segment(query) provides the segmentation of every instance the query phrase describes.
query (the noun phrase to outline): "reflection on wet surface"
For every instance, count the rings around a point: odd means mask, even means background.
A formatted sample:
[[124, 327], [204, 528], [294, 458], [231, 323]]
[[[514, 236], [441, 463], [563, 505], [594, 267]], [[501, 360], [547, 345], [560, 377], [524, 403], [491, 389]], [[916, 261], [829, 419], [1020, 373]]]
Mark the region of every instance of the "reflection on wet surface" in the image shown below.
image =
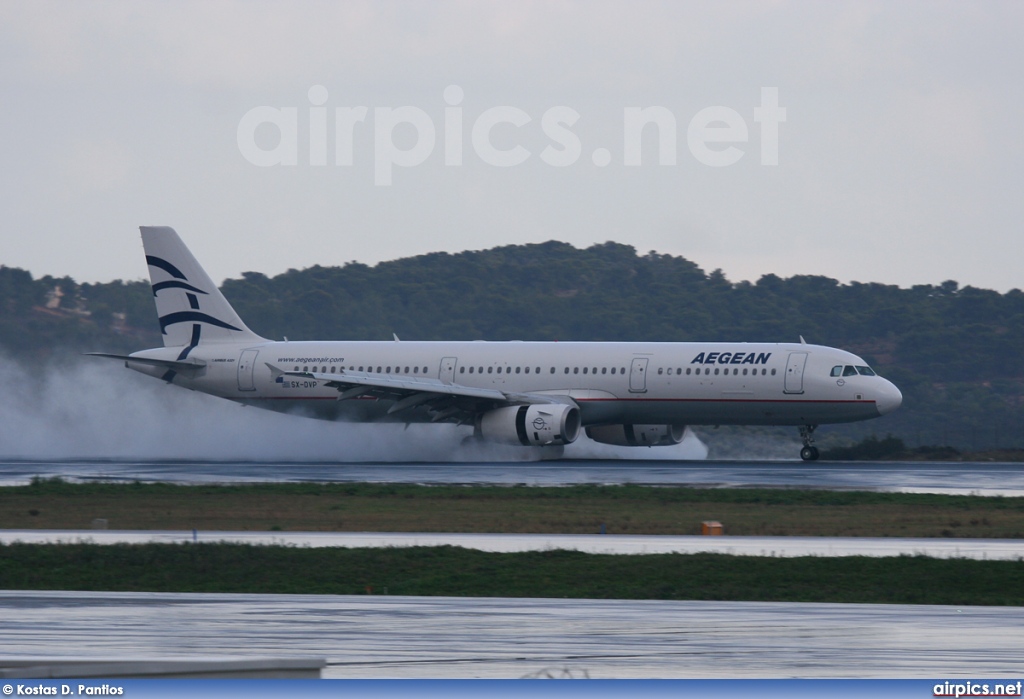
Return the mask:
[[399, 678], [520, 677], [546, 670], [596, 678], [689, 677], [1018, 677], [1024, 673], [1024, 608], [769, 603], [443, 598], [9, 591], [0, 593], [0, 656], [66, 656], [110, 658], [229, 656], [327, 657], [326, 677], [395, 677]]
[[196, 483], [297, 481], [507, 484], [549, 485], [622, 483], [730, 487], [758, 486], [952, 493], [973, 493], [983, 495], [1024, 495], [1024, 464], [1008, 463], [819, 462], [812, 465], [790, 461], [769, 462], [645, 461], [582, 461], [463, 463], [356, 463], [297, 462], [291, 463], [182, 461], [21, 461], [8, 459], [0, 462], [0, 485], [26, 484], [34, 477], [59, 477], [71, 480], [132, 480]]
[[[547, 672], [599, 678], [696, 677], [1018, 677], [1024, 673], [1024, 608], [949, 607], [767, 603], [298, 596], [257, 595], [0, 591], [0, 657], [81, 657], [97, 659], [292, 656], [329, 658], [325, 677], [491, 678], [524, 676]], [[363, 464], [234, 462], [88, 461], [37, 462], [7, 460], [0, 463], [0, 486], [27, 483], [34, 477], [60, 477], [72, 480], [135, 480], [192, 483], [297, 481], [532, 484], [618, 483], [788, 487], [1024, 495], [1024, 464], [972, 464], [844, 463], [576, 461], [533, 463], [457, 463]], [[726, 544], [735, 547], [761, 546], [755, 537], [736, 537]], [[979, 542], [928, 540], [927, 546], [974, 546]], [[588, 545], [612, 546], [611, 537], [593, 536]], [[192, 533], [150, 532], [144, 536], [188, 537]], [[882, 547], [907, 545], [906, 540], [887, 539]], [[648, 545], [630, 536], [627, 548]], [[976, 555], [965, 550], [932, 555]], [[521, 546], [523, 542], [504, 539], [502, 546]], [[95, 531], [94, 538], [121, 534]]]
[[493, 552], [516, 552], [561, 549], [600, 554], [719, 553], [734, 555], [793, 557], [806, 556], [927, 556], [937, 558], [969, 558], [981, 560], [1024, 560], [1024, 540], [1014, 539], [826, 537], [626, 535], [480, 534], [453, 533], [329, 532], [273, 532], [50, 530], [0, 530], [0, 543], [92, 543], [105, 545], [118, 544], [213, 542], [310, 547], [395, 547], [448, 545]]

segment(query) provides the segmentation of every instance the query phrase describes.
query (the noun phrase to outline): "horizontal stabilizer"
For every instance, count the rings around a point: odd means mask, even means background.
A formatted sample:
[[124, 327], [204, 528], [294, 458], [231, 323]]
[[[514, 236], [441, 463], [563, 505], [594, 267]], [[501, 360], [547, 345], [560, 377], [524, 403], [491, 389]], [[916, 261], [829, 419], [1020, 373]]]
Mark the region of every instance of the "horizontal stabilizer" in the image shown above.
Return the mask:
[[195, 374], [201, 369], [205, 368], [206, 363], [198, 360], [192, 361], [181, 361], [153, 359], [114, 354], [95, 352], [83, 353], [88, 356], [94, 356], [122, 360], [127, 364], [132, 363], [155, 367], [174, 371], [187, 377], [190, 377]]

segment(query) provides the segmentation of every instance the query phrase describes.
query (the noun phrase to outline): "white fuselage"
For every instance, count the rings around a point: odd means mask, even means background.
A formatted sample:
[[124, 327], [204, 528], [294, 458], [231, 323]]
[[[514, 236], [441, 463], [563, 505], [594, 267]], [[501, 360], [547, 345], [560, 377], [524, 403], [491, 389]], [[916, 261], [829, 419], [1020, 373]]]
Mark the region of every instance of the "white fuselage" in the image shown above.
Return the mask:
[[[578, 405], [583, 426], [622, 423], [694, 425], [744, 424], [751, 425], [812, 425], [858, 421], [877, 417], [898, 407], [902, 398], [898, 389], [884, 378], [872, 375], [832, 376], [834, 366], [865, 366], [867, 362], [848, 352], [818, 345], [743, 343], [375, 342], [320, 341], [306, 342], [207, 343], [192, 348], [187, 357], [206, 364], [196, 375], [173, 377], [175, 384], [205, 393], [276, 410], [299, 411], [320, 417], [410, 422], [430, 419], [426, 410], [414, 409], [388, 416], [391, 401], [362, 397], [339, 401], [339, 391], [321, 381], [280, 372], [351, 373], [431, 379], [463, 387], [497, 389], [505, 392], [567, 396]], [[183, 353], [180, 346], [140, 351], [131, 356], [173, 361]], [[167, 378], [164, 369], [132, 363], [131, 368], [153, 376]]]

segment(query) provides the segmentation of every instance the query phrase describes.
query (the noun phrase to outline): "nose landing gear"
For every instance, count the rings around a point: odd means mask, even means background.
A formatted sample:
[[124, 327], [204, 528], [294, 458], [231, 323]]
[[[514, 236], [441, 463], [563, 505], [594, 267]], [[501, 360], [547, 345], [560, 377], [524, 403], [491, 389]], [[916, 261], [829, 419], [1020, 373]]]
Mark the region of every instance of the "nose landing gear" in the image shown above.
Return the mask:
[[801, 459], [805, 461], [816, 461], [819, 457], [819, 450], [814, 445], [813, 433], [818, 425], [804, 425], [799, 428], [801, 437], [804, 445], [800, 452]]

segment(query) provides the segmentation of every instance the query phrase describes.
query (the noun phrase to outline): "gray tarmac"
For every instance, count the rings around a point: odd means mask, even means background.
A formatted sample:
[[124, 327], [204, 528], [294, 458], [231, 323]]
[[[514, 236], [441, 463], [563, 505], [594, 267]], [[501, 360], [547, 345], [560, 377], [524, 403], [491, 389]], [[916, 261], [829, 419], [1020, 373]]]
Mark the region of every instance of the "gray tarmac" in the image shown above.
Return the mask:
[[722, 487], [788, 487], [1017, 496], [1024, 496], [1024, 463], [918, 462], [818, 462], [811, 464], [795, 461], [681, 461], [569, 460], [542, 462], [376, 463], [211, 461], [100, 460], [35, 461], [6, 458], [0, 461], [0, 486], [26, 484], [36, 477], [58, 477], [73, 481], [154, 481], [184, 483], [313, 482], [387, 482], [391, 483], [537, 485], [609, 484], [620, 483]]
[[186, 659], [224, 657], [326, 657], [325, 678], [512, 678], [543, 675], [601, 678], [896, 678], [1021, 677], [1024, 673], [1024, 608], [717, 602], [692, 602], [358, 596], [331, 596], [0, 591], [0, 656], [15, 658], [72, 656], [77, 659]]

